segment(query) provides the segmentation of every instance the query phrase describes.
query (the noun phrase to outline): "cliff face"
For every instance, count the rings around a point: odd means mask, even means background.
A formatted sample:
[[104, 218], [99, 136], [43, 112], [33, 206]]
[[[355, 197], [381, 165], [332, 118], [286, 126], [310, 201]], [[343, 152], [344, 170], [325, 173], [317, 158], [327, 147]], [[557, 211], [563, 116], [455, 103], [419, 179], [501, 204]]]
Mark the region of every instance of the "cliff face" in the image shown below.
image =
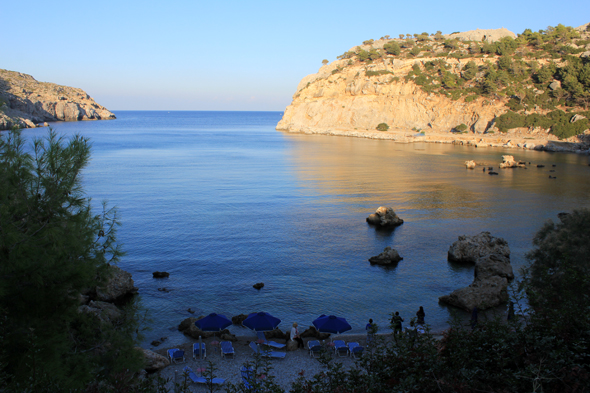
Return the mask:
[[[574, 30], [560, 25], [543, 36], [538, 33], [526, 32], [520, 37], [505, 29], [477, 30], [461, 33], [429, 35], [425, 33], [392, 39], [387, 36], [375, 41], [369, 40], [343, 54], [340, 59], [321, 67], [318, 72], [302, 79], [277, 128], [286, 131], [396, 140], [402, 142], [422, 141], [496, 146], [555, 149], [548, 144], [563, 136], [552, 134], [552, 130], [535, 125], [507, 127], [496, 120], [512, 108], [521, 115], [536, 114], [544, 116], [552, 110], [571, 111], [587, 105], [579, 93], [562, 89], [559, 79], [566, 65], [565, 54], [570, 52], [579, 57], [590, 57], [590, 33], [586, 24]], [[568, 150], [588, 150], [588, 129], [582, 134], [562, 137], [564, 142], [574, 143]], [[385, 132], [375, 130], [382, 122], [390, 128]], [[549, 74], [548, 80], [541, 81], [546, 70]], [[504, 127], [501, 133], [496, 124]]]
[[115, 115], [104, 107], [98, 104], [83, 90], [51, 83], [39, 82], [29, 75], [0, 69], [0, 130], [9, 129], [15, 125], [25, 128], [35, 127], [39, 123], [50, 121], [67, 121], [90, 120], [115, 119]]
[[[348, 60], [338, 60], [321, 68], [317, 74], [307, 76], [300, 82], [291, 104], [286, 110], [276, 129], [294, 132], [315, 132], [328, 129], [367, 130], [373, 131], [379, 123], [386, 123], [392, 128], [449, 131], [454, 127], [463, 123], [479, 134], [491, 127], [493, 118], [506, 111], [503, 100], [488, 100], [481, 98], [467, 103], [462, 100], [455, 101], [447, 97], [425, 92], [411, 81], [406, 82], [403, 77], [410, 71], [415, 63], [421, 64], [436, 59], [430, 58], [410, 59], [398, 59], [388, 58], [376, 64], [360, 64], [348, 65]], [[468, 60], [450, 59], [446, 62], [453, 64], [457, 73]]]

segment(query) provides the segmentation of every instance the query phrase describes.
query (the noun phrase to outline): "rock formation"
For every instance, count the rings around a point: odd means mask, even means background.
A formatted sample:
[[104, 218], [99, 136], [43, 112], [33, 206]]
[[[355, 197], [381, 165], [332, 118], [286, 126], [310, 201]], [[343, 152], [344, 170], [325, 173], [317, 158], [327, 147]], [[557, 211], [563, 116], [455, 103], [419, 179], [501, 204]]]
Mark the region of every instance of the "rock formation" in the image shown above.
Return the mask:
[[110, 266], [109, 271], [110, 276], [105, 286], [101, 287], [97, 287], [95, 291], [97, 300], [108, 302], [113, 302], [126, 295], [132, 294], [137, 292], [138, 288], [134, 286], [134, 282], [130, 273], [127, 272], [116, 266]]
[[142, 353], [144, 360], [144, 369], [149, 373], [156, 372], [170, 365], [170, 361], [166, 357], [149, 350], [138, 347], [135, 348]]
[[439, 296], [439, 301], [469, 311], [476, 307], [481, 310], [501, 305], [508, 301], [508, 295], [507, 291], [508, 281], [514, 278], [513, 270], [510, 264], [510, 251], [507, 243], [504, 239], [492, 237], [488, 231], [472, 237], [462, 236], [451, 246], [448, 252], [448, 259], [452, 261], [475, 264], [474, 277], [473, 283], [467, 287], [453, 291], [450, 295]]
[[475, 264], [479, 258], [493, 253], [500, 254], [509, 259], [510, 255], [510, 250], [508, 244], [504, 239], [491, 236], [490, 232], [481, 232], [480, 234], [473, 236], [459, 236], [457, 241], [452, 244], [448, 251], [448, 260], [450, 261]]
[[115, 115], [104, 107], [96, 103], [87, 93], [80, 89], [43, 82], [39, 82], [29, 75], [17, 72], [0, 69], [0, 130], [10, 129], [14, 125], [24, 128], [32, 128], [37, 124], [52, 121], [66, 121], [116, 119]]
[[369, 258], [370, 263], [373, 264], [389, 266], [397, 263], [403, 259], [396, 250], [390, 247], [386, 247], [383, 252], [376, 256]]
[[469, 169], [474, 169], [476, 166], [476, 162], [472, 160], [468, 160], [470, 161], [465, 161], [466, 168]]
[[515, 161], [513, 156], [511, 155], [504, 155], [503, 157], [502, 155], [503, 162], [499, 164], [500, 169], [501, 168], [514, 168], [519, 167], [526, 168], [526, 163], [523, 161]]
[[391, 207], [384, 207], [382, 206], [377, 209], [375, 213], [369, 215], [366, 219], [369, 224], [375, 225], [381, 227], [395, 227], [404, 223], [403, 219], [399, 218]]

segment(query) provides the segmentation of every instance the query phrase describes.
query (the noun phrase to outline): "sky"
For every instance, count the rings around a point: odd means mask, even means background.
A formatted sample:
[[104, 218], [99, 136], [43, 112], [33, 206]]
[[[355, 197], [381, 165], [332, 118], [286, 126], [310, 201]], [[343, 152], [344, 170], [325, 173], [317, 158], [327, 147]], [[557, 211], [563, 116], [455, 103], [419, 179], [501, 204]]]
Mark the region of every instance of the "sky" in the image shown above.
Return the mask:
[[104, 0], [99, 2], [62, 0], [58, 2], [34, 0], [0, 0], [0, 24], [2, 31], [0, 46], [0, 68], [29, 74], [39, 81], [50, 82], [83, 89], [100, 104], [111, 110], [201, 110], [282, 111], [289, 105], [298, 83], [304, 76], [318, 72], [323, 58], [330, 61], [367, 39], [378, 39], [383, 36], [441, 31], [445, 34], [476, 29], [506, 28], [520, 34], [527, 28], [535, 31], [559, 24], [576, 27], [590, 22], [590, 2], [586, 0], [456, 1], [450, 2], [426, 0], [416, 1], [335, 1], [309, 0], [288, 1], [199, 1]]

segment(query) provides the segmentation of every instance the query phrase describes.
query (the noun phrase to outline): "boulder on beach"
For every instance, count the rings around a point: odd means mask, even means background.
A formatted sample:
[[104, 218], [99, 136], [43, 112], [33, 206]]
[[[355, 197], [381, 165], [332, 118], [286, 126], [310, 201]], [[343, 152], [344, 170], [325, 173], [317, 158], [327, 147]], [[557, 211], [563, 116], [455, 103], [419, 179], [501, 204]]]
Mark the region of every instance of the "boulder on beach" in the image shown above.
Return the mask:
[[399, 218], [391, 207], [386, 207], [380, 206], [376, 211], [376, 212], [368, 216], [365, 220], [370, 224], [375, 225], [381, 227], [395, 227], [404, 223], [403, 219]]
[[242, 325], [242, 322], [249, 316], [245, 314], [238, 314], [240, 315], [232, 316], [231, 318], [232, 324], [237, 325]]
[[149, 373], [153, 373], [158, 371], [170, 365], [170, 361], [164, 356], [158, 354], [152, 351], [138, 347], [134, 348], [141, 352], [143, 356], [144, 360], [144, 369]]
[[324, 340], [329, 338], [330, 337], [330, 333], [325, 333], [319, 332], [315, 326], [310, 326], [309, 328], [304, 331], [299, 335], [303, 338], [309, 337], [314, 338], [321, 340]]
[[187, 318], [180, 323], [178, 329], [185, 335], [197, 339], [201, 336], [203, 338], [208, 338], [213, 336], [217, 334], [221, 336], [226, 335], [230, 335], [229, 329], [225, 329], [218, 332], [209, 332], [203, 331], [196, 326], [195, 323], [198, 320], [203, 318], [205, 316], [200, 316], [198, 317], [191, 317]]
[[369, 258], [369, 262], [372, 264], [383, 265], [391, 265], [396, 263], [403, 259], [396, 250], [390, 247], [386, 247], [383, 252], [376, 256]]
[[265, 332], [264, 334], [267, 340], [278, 339], [288, 339], [289, 335], [278, 328], [273, 329], [275, 330]]

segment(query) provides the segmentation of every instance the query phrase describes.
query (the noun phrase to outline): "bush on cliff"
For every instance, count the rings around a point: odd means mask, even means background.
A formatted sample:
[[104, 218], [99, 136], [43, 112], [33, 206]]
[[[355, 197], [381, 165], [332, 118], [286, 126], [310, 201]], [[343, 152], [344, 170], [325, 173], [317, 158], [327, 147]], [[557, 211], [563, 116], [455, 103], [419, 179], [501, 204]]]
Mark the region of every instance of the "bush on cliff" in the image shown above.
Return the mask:
[[76, 391], [96, 378], [107, 378], [124, 370], [138, 368], [140, 359], [138, 352], [132, 350], [137, 326], [134, 307], [129, 308], [113, 323], [101, 323], [90, 313], [79, 313], [80, 293], [100, 283], [109, 263], [115, 263], [121, 255], [116, 239], [117, 218], [116, 211], [105, 207], [98, 215], [92, 212], [90, 200], [83, 192], [80, 176], [90, 157], [90, 144], [87, 138], [75, 136], [67, 142], [51, 130], [45, 140], [37, 139], [28, 147], [19, 130], [0, 133], [0, 308], [2, 317], [0, 328], [0, 379], [4, 378], [5, 391]]
[[386, 123], [381, 123], [377, 125], [376, 129], [380, 131], [386, 131], [390, 128], [389, 127]]

